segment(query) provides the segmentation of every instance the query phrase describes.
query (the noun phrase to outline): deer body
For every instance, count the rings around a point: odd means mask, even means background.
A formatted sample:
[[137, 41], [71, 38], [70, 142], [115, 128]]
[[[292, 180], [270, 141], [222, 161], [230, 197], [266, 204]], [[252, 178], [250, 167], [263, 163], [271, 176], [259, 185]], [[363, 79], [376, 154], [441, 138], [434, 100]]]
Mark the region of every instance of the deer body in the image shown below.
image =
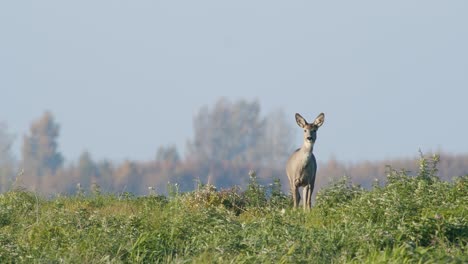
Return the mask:
[[315, 182], [317, 167], [317, 163], [313, 151], [314, 144], [316, 140], [316, 133], [318, 129], [324, 122], [324, 113], [319, 114], [313, 123], [308, 123], [301, 115], [296, 113], [296, 121], [299, 126], [304, 129], [304, 140], [303, 145], [292, 154], [289, 158], [286, 165], [286, 172], [290, 183], [292, 195], [293, 195], [294, 207], [298, 206], [301, 198], [299, 192], [299, 188], [303, 187], [304, 210], [311, 207], [311, 200]]

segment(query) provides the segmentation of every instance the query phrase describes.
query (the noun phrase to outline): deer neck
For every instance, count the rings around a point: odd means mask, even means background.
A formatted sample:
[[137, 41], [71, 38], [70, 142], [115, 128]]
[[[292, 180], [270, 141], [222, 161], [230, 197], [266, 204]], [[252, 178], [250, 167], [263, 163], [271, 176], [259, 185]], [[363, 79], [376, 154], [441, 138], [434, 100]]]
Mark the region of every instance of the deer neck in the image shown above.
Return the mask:
[[300, 152], [301, 151], [302, 153], [304, 158], [303, 161], [305, 163], [307, 163], [310, 159], [312, 155], [313, 149], [313, 143], [312, 143], [308, 141], [304, 141], [303, 147], [302, 145]]
[[308, 153], [312, 153], [314, 145], [312, 142], [308, 141], [304, 141], [303, 146], [302, 145], [301, 150], [305, 153], [303, 154]]

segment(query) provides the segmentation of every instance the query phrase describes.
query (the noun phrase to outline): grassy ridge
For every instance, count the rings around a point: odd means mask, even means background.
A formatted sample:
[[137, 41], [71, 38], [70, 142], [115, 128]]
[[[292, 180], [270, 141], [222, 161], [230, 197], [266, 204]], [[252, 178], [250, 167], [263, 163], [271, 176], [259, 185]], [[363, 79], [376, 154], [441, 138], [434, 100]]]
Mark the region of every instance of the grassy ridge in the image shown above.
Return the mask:
[[243, 193], [236, 189], [218, 191], [212, 186], [206, 185], [193, 192], [180, 194], [174, 185], [169, 197], [157, 196], [135, 197], [130, 194], [114, 195], [95, 193], [87, 196], [61, 197], [45, 200], [27, 191], [13, 190], [0, 195], [0, 262], [55, 263], [162, 263], [168, 262], [211, 263], [444, 263], [468, 263], [468, 177], [461, 177], [450, 183], [437, 180], [435, 167], [431, 168], [423, 158], [418, 176], [409, 177], [405, 172], [390, 170], [385, 187], [377, 185], [370, 191], [351, 185], [346, 178], [319, 192], [315, 205], [310, 212], [291, 210], [290, 198], [281, 193], [278, 181], [267, 187], [259, 185], [253, 174], [247, 190]]

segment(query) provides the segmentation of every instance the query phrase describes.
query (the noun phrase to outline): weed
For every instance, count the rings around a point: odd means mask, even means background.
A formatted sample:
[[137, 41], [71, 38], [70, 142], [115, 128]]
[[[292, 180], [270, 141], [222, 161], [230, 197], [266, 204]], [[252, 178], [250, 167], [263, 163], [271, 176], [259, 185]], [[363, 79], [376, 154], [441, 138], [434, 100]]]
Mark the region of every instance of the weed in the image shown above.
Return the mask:
[[103, 194], [97, 186], [88, 194], [79, 188], [74, 196], [59, 196], [47, 199], [19, 188], [0, 194], [0, 263], [159, 263], [163, 262], [222, 263], [437, 263], [468, 263], [468, 176], [459, 177], [450, 182], [440, 181], [437, 176], [438, 157], [425, 158], [421, 155], [419, 171], [412, 177], [407, 171], [388, 168], [386, 184], [375, 184], [369, 191], [353, 184], [349, 178], [342, 178], [319, 192], [315, 205], [310, 212], [291, 210], [291, 197], [282, 193], [279, 180], [273, 180], [272, 184], [264, 186], [259, 183], [254, 172], [250, 173], [249, 184], [244, 192], [237, 187], [221, 190], [212, 185], [199, 183], [198, 188], [191, 192], [181, 193], [177, 184], [170, 185], [168, 198], [151, 193], [145, 197], [137, 197], [130, 193]]

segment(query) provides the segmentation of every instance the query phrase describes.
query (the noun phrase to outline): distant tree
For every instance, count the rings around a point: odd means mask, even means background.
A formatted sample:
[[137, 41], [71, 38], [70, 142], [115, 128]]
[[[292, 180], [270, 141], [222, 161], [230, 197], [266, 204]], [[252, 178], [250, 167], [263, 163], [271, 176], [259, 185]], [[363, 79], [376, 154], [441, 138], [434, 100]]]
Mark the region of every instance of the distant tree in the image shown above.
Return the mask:
[[[271, 112], [265, 117], [265, 121], [263, 123], [262, 134], [257, 145], [257, 155], [263, 165], [278, 166], [284, 166], [287, 159], [294, 149], [293, 145], [294, 131], [289, 124], [288, 118], [283, 111], [278, 109]], [[293, 120], [292, 114], [289, 120]]]
[[85, 151], [80, 155], [78, 163], [79, 180], [83, 188], [90, 188], [93, 181], [97, 176], [98, 178], [98, 170], [96, 165], [92, 159], [90, 153], [86, 151]]
[[13, 142], [13, 137], [8, 131], [6, 123], [0, 123], [0, 192], [6, 191], [9, 185], [9, 181], [13, 178], [14, 174], [14, 160], [13, 156], [11, 152], [11, 146]]
[[105, 160], [104, 161], [100, 161], [96, 163], [96, 168], [99, 174], [99, 176], [96, 180], [96, 184], [106, 191], [110, 191], [113, 190], [114, 174], [115, 173], [113, 164], [109, 161]]
[[282, 110], [272, 111], [265, 116], [261, 116], [260, 105], [258, 101], [240, 100], [233, 102], [221, 97], [212, 108], [204, 106], [194, 117], [193, 123], [194, 129], [194, 136], [187, 146], [186, 164], [193, 168], [193, 172], [182, 176], [188, 180], [198, 180], [223, 187], [238, 185], [242, 186], [248, 182], [248, 172], [252, 169], [258, 170], [259, 181], [273, 177], [281, 178], [285, 176], [284, 165], [288, 156], [292, 153], [293, 133], [290, 123], [294, 122], [294, 117], [290, 122]]
[[62, 166], [63, 162], [63, 158], [62, 154], [58, 152], [58, 146], [57, 139], [59, 135], [59, 125], [55, 122], [51, 112], [45, 112], [42, 117], [31, 124], [30, 130], [30, 134], [25, 136], [24, 137], [22, 149], [22, 165], [26, 174], [37, 176], [43, 176], [49, 174], [55, 174], [56, 170]]
[[255, 152], [255, 147], [262, 133], [263, 122], [260, 116], [260, 106], [258, 101], [249, 102], [244, 100], [240, 100], [234, 103], [222, 97], [215, 105], [213, 109], [204, 106], [194, 118], [193, 124], [195, 133], [193, 141], [188, 143], [188, 152], [189, 158], [194, 158], [198, 160], [211, 161], [227, 160], [244, 162], [253, 160]]
[[142, 184], [142, 174], [139, 169], [138, 163], [131, 161], [126, 160], [121, 166], [116, 169], [114, 177], [115, 181], [114, 189], [115, 189], [121, 192], [125, 192], [140, 193], [144, 187]]
[[175, 145], [171, 145], [166, 147], [161, 146], [157, 149], [156, 156], [156, 161], [161, 162], [169, 162], [174, 164], [179, 162], [180, 161], [180, 157], [176, 147]]

